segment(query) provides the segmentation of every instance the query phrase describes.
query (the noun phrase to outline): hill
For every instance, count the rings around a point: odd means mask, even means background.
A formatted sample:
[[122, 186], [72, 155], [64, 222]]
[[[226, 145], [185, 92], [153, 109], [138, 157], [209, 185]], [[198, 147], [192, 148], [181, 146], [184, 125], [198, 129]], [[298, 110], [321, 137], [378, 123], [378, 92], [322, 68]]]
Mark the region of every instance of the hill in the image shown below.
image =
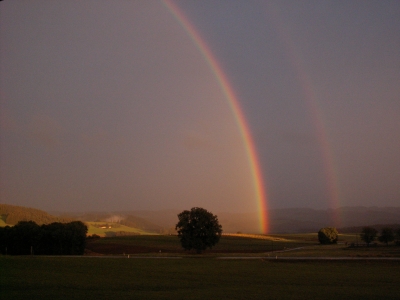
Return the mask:
[[122, 226], [131, 228], [128, 232], [142, 232], [163, 233], [167, 233], [163, 227], [144, 217], [137, 217], [134, 213], [128, 212], [87, 212], [85, 213], [66, 213], [59, 215], [76, 219], [81, 221], [90, 223], [92, 222], [109, 223], [113, 223], [113, 226]]
[[[289, 208], [281, 209], [272, 209], [268, 212], [270, 228], [270, 233], [295, 233], [318, 232], [319, 228], [330, 226], [341, 228], [371, 226], [378, 224], [400, 224], [400, 207], [343, 207], [336, 209]], [[251, 212], [242, 213], [212, 212], [217, 215], [225, 233], [234, 233], [238, 232], [249, 233], [260, 233], [259, 216], [259, 212], [249, 213]], [[176, 215], [181, 211], [173, 210], [162, 210], [160, 211], [132, 211], [126, 213], [148, 221], [165, 229], [173, 230], [178, 220]]]
[[[339, 228], [371, 226], [377, 224], [400, 224], [400, 207], [343, 207], [336, 209], [289, 208], [281, 209], [271, 209], [268, 213], [269, 217], [270, 233], [295, 233], [318, 232], [319, 228], [330, 226]], [[225, 233], [234, 233], [238, 232], [247, 233], [260, 233], [259, 212], [245, 212], [241, 213], [221, 212], [212, 212], [217, 215]], [[173, 210], [163, 210], [159, 211], [131, 211], [130, 214], [149, 221], [166, 229], [173, 230], [178, 220], [177, 215], [181, 211]]]
[[44, 211], [37, 209], [11, 205], [7, 204], [0, 204], [0, 217], [2, 221], [0, 224], [0, 226], [10, 225], [14, 225], [21, 221], [33, 221], [40, 225], [45, 224], [49, 224], [55, 222], [67, 223], [75, 220], [68, 218], [56, 217]]
[[153, 235], [157, 234], [151, 231], [146, 231], [138, 228], [126, 226], [119, 223], [101, 222], [85, 222], [88, 227], [88, 235], [92, 235], [95, 234], [101, 237], [110, 237], [121, 236], [142, 235]]

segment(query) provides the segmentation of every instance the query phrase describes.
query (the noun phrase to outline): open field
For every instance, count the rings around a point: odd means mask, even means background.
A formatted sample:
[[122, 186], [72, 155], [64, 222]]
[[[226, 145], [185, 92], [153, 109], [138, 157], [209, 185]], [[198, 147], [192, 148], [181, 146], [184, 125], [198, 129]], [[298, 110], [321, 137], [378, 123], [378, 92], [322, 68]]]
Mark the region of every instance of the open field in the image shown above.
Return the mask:
[[8, 225], [8, 223], [7, 225], [1, 217], [0, 220], [0, 227], [4, 227]]
[[[234, 256], [238, 254], [242, 255], [253, 256], [306, 257], [400, 257], [400, 247], [392, 245], [387, 246], [381, 245], [374, 247], [357, 247], [351, 248], [345, 245], [350, 245], [355, 237], [355, 235], [340, 235], [340, 244], [334, 245], [319, 245], [316, 234], [302, 234], [280, 235], [262, 236], [264, 235], [235, 235], [223, 235], [217, 245], [210, 250], [206, 250], [203, 256], [230, 255]], [[166, 256], [171, 255], [176, 256], [189, 255], [193, 255], [194, 252], [185, 252], [181, 247], [177, 236], [161, 235], [155, 235], [151, 236], [143, 235], [129, 236], [97, 239], [88, 241], [87, 248], [88, 252], [106, 255], [120, 255], [124, 254], [139, 255], [155, 255]]]
[[219, 260], [212, 258], [157, 259], [70, 257], [63, 258], [39, 257], [4, 257], [0, 258], [1, 273], [0, 292], [1, 299], [116, 299], [273, 299], [397, 299], [400, 292], [400, 262], [355, 261], [343, 262], [339, 261], [297, 262], [250, 260]]
[[109, 236], [107, 237], [115, 236], [119, 234], [146, 235], [151, 235], [155, 233], [148, 232], [137, 228], [130, 227], [116, 223], [106, 222], [85, 222], [86, 225], [87, 223], [88, 229], [88, 235], [96, 234], [102, 237], [104, 237]]
[[[167, 235], [150, 236], [142, 235], [136, 236], [117, 237], [109, 238], [104, 238], [88, 242], [87, 248], [94, 252], [104, 254], [108, 254], [160, 253], [184, 253], [177, 236]], [[258, 237], [236, 236], [222, 236], [219, 243], [210, 250], [206, 250], [206, 253], [262, 253], [277, 250], [282, 250], [285, 248], [292, 248], [311, 245], [315, 245], [316, 241], [308, 241], [301, 239], [296, 240], [279, 237], [264, 239]]]

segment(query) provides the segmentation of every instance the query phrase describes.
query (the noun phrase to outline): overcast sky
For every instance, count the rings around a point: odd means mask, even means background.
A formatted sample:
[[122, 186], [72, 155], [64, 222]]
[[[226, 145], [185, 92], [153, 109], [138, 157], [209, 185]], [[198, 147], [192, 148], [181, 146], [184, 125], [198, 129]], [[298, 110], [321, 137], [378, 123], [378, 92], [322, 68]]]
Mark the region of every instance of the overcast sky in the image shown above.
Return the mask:
[[[214, 211], [256, 211], [258, 206], [246, 149], [234, 115], [217, 79], [198, 47], [165, 2], [155, 0], [131, 1], [4, 1], [0, 2], [0, 111], [1, 115], [0, 146], [0, 202], [49, 210], [99, 210], [188, 209], [196, 205]], [[174, 0], [175, 4], [196, 30], [217, 60], [235, 92], [254, 139], [270, 208], [300, 207], [323, 208], [346, 206], [400, 206], [400, 1], [208, 1]]]

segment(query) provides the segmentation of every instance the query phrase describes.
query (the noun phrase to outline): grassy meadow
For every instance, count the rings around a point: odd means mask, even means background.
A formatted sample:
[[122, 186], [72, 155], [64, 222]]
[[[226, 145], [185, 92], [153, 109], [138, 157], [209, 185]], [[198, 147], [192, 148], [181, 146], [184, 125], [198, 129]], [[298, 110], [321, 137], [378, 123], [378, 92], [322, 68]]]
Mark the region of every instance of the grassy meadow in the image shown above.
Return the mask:
[[[118, 255], [124, 254], [147, 253], [151, 254], [158, 253], [173, 253], [181, 255], [182, 253], [191, 254], [195, 252], [185, 252], [181, 246], [178, 237], [174, 235], [135, 235], [133, 236], [124, 236], [105, 238], [89, 241], [87, 248], [96, 253]], [[318, 242], [313, 239], [303, 238], [303, 235], [298, 235], [296, 239], [279, 236], [249, 235], [223, 235], [217, 245], [210, 250], [206, 250], [204, 255], [210, 255], [218, 253], [230, 254], [243, 253], [249, 254], [254, 253], [259, 254], [274, 251], [283, 250], [289, 248], [302, 247], [314, 245]]]
[[[368, 260], [284, 260], [279, 258], [288, 257], [400, 257], [400, 247], [393, 246], [363, 247], [348, 248], [345, 243], [352, 243], [355, 235], [342, 235], [338, 245], [319, 245], [316, 234], [265, 235], [232, 234], [222, 236], [220, 242], [213, 248], [200, 255], [182, 250], [177, 236], [163, 235], [141, 235], [108, 237], [89, 240], [87, 247], [91, 255], [62, 257], [28, 256], [0, 256], [0, 299], [97, 299], [288, 299], [398, 299], [400, 292], [400, 261]], [[220, 259], [226, 257], [231, 259]]]
[[125, 234], [140, 235], [153, 235], [154, 233], [149, 232], [136, 228], [126, 226], [121, 224], [108, 222], [85, 222], [85, 223], [88, 227], [88, 235], [92, 235], [94, 234], [98, 235], [102, 237], [110, 237], [115, 236], [122, 232]]
[[4, 227], [8, 225], [8, 223], [7, 225], [1, 217], [0, 220], [0, 227]]
[[305, 261], [294, 262], [274, 260], [270, 261], [261, 259], [247, 260], [222, 260], [210, 257], [171, 259], [142, 258], [74, 257], [4, 257], [0, 258], [1, 279], [0, 284], [0, 299], [97, 299], [261, 299], [398, 299], [400, 291], [400, 262], [354, 261]]
[[[220, 255], [229, 256], [251, 256], [310, 257], [400, 257], [400, 247], [396, 246], [392, 244], [388, 246], [381, 244], [377, 247], [356, 247], [352, 248], [347, 246], [356, 241], [356, 234], [339, 235], [339, 243], [334, 245], [320, 245], [316, 233], [305, 234], [257, 235], [241, 234], [223, 235], [217, 245], [210, 250], [209, 249], [204, 252], [203, 256], [216, 256]], [[177, 236], [171, 235], [135, 235], [127, 236], [109, 237], [88, 241], [87, 248], [92, 254], [115, 255], [120, 255], [127, 254], [144, 256], [142, 255], [174, 256], [193, 255], [195, 251], [189, 252], [182, 249]]]

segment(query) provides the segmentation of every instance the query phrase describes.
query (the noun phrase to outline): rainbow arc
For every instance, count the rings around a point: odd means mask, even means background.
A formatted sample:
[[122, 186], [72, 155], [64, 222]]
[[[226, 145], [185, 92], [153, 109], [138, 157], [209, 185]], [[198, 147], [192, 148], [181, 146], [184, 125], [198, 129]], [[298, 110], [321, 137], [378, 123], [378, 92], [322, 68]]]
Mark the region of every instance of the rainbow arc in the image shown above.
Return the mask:
[[212, 71], [225, 96], [236, 121], [239, 130], [244, 143], [252, 176], [258, 209], [260, 225], [260, 229], [263, 233], [267, 233], [269, 230], [269, 221], [267, 205], [267, 192], [264, 186], [263, 178], [255, 145], [247, 122], [233, 88], [230, 84], [223, 70], [213, 54], [204, 40], [179, 8], [179, 7], [169, 0], [164, 0], [163, 2], [167, 8], [187, 33], [202, 55]]

